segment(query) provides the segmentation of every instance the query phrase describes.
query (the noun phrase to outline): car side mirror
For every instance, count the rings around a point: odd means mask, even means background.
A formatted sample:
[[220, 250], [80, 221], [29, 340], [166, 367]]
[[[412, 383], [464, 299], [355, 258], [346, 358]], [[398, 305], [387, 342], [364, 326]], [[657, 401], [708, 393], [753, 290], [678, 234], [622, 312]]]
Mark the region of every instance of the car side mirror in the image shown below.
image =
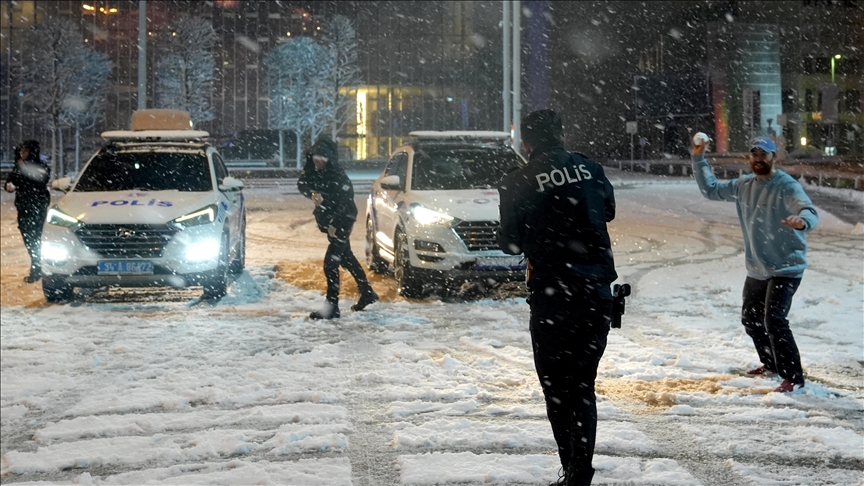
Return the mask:
[[381, 179], [380, 183], [380, 187], [385, 190], [402, 190], [402, 186], [400, 176], [396, 175], [390, 175], [392, 176], [387, 176]]
[[223, 191], [237, 191], [241, 190], [244, 186], [243, 182], [231, 176], [228, 176], [223, 179], [222, 184], [219, 185], [219, 189]]
[[71, 188], [72, 183], [72, 179], [69, 177], [62, 177], [64, 178], [57, 179], [51, 182], [51, 188], [59, 191], [66, 192]]

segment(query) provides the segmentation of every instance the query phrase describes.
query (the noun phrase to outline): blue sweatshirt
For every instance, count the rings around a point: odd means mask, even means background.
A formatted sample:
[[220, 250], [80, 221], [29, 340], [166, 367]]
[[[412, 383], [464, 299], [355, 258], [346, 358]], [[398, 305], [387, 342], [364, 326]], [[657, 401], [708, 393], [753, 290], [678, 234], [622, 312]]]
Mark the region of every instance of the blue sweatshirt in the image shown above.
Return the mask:
[[[693, 172], [701, 192], [707, 199], [735, 202], [743, 236], [748, 277], [763, 280], [776, 277], [801, 278], [807, 265], [806, 255], [807, 245], [806, 232], [811, 231], [818, 223], [818, 215], [814, 206], [798, 181], [784, 172], [776, 169], [769, 179], [760, 181], [752, 174], [725, 182], [718, 181], [703, 155], [692, 157]], [[789, 215], [797, 215], [804, 220], [805, 228], [801, 230], [792, 229], [781, 224]]]

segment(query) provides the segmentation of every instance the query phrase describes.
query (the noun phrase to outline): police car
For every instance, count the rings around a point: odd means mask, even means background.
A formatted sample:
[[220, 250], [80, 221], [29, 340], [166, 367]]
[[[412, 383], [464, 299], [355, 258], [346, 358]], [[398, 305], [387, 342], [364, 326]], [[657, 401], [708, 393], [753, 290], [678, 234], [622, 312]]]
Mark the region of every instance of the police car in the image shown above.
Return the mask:
[[496, 185], [508, 172], [526, 163], [509, 145], [509, 134], [505, 132], [471, 131], [418, 131], [410, 133], [411, 142], [396, 149], [381, 175], [374, 181], [368, 200], [366, 216], [366, 257], [368, 269], [377, 273], [393, 272], [402, 296], [417, 298], [439, 289], [450, 290], [468, 281], [502, 282], [524, 278], [525, 265], [521, 258], [508, 255], [499, 250], [495, 233], [498, 223], [499, 196]]
[[241, 274], [245, 264], [245, 208], [241, 181], [230, 176], [220, 155], [206, 142], [207, 132], [192, 130], [188, 113], [171, 110], [140, 110], [133, 115], [132, 130], [104, 132], [101, 136], [108, 142], [85, 165], [75, 180], [65, 178], [52, 182], [52, 188], [66, 192], [48, 212], [42, 235], [43, 292], [49, 303], [71, 300], [74, 287], [203, 286], [204, 298], [220, 298], [227, 292], [231, 274]]

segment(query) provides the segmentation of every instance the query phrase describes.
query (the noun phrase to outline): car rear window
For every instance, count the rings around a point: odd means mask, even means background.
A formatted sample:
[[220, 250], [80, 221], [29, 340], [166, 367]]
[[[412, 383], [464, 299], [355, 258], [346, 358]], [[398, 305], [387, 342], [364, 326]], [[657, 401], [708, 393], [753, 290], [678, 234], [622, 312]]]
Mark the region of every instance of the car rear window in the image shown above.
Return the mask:
[[97, 155], [88, 165], [75, 186], [75, 192], [142, 190], [152, 191], [173, 190], [188, 192], [204, 192], [212, 190], [211, 176], [207, 157], [202, 153], [131, 152], [130, 152], [104, 152]]
[[415, 152], [412, 170], [411, 190], [442, 190], [485, 189], [494, 188], [503, 177], [514, 168], [521, 167], [522, 160], [510, 149], [446, 148], [425, 148]]

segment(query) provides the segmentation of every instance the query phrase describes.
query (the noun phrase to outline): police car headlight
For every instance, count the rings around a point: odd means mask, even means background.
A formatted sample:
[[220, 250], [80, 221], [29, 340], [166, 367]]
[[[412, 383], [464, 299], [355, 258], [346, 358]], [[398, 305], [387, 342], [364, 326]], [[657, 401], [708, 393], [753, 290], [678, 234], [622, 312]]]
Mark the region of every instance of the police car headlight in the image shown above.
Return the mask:
[[207, 240], [198, 241], [193, 243], [187, 247], [185, 256], [187, 261], [203, 261], [214, 260], [219, 257], [220, 245], [220, 241], [217, 239], [205, 239]]
[[45, 260], [51, 262], [65, 262], [69, 257], [68, 249], [63, 245], [51, 242], [44, 242], [41, 247], [41, 257]]
[[426, 208], [418, 204], [415, 204], [410, 207], [410, 211], [415, 220], [419, 223], [425, 225], [439, 224], [443, 225], [447, 225], [453, 222], [455, 218], [449, 215]]
[[178, 225], [185, 227], [212, 223], [215, 219], [218, 211], [217, 205], [213, 204], [198, 210], [175, 219], [173, 222]]
[[58, 226], [69, 227], [73, 226], [79, 223], [78, 219], [68, 215], [57, 208], [57, 205], [48, 210], [46, 220], [49, 224]]

